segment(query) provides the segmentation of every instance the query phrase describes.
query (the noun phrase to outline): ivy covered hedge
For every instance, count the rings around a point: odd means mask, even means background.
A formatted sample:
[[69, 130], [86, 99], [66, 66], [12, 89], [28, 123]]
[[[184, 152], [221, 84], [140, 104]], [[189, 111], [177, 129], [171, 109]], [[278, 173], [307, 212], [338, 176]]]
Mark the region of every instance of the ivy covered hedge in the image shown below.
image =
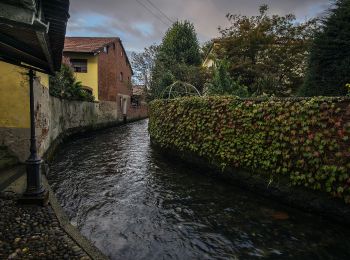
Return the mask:
[[194, 153], [224, 167], [240, 168], [252, 171], [258, 174], [263, 172], [269, 174], [271, 181], [281, 175], [288, 176], [292, 185], [302, 185], [315, 190], [325, 191], [336, 197], [342, 198], [350, 204], [350, 100], [346, 98], [340, 98], [280, 99], [250, 100], [231, 97], [190, 97], [171, 100], [157, 100], [150, 103], [149, 124], [149, 131], [152, 140], [163, 148], [169, 148]]

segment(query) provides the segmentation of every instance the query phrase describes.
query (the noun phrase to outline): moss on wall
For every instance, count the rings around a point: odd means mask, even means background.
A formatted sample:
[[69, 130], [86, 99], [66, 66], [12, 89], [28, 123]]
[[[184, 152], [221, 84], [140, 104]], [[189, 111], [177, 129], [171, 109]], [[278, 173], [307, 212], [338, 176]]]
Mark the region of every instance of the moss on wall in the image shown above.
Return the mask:
[[149, 120], [149, 130], [152, 140], [162, 147], [175, 149], [194, 153], [216, 164], [220, 164], [222, 168], [231, 167], [246, 169], [257, 173], [268, 173], [271, 181], [283, 175], [288, 177], [291, 185], [301, 185], [312, 189], [326, 192], [335, 197], [343, 198], [345, 202], [350, 203], [350, 100], [345, 98], [333, 98], [287, 99], [244, 100], [231, 97], [193, 97], [170, 100], [156, 100], [150, 104]]

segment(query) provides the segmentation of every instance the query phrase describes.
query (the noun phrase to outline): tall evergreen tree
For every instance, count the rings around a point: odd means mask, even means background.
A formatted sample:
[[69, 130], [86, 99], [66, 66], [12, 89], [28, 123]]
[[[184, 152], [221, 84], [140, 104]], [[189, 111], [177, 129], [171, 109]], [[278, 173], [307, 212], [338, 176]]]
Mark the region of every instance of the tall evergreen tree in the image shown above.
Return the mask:
[[159, 52], [160, 56], [159, 55], [160, 60], [164, 62], [169, 64], [178, 63], [184, 63], [188, 65], [200, 65], [201, 61], [200, 48], [196, 33], [193, 24], [188, 21], [180, 22], [182, 21], [176, 21], [172, 26], [166, 33], [161, 44]]
[[176, 81], [181, 81], [189, 83], [200, 89], [204, 85], [203, 73], [200, 66], [201, 62], [200, 48], [196, 33], [193, 24], [188, 21], [177, 21], [170, 27], [163, 38], [162, 42], [159, 47], [152, 73], [151, 91], [150, 89], [151, 98], [155, 98], [159, 97], [166, 87]]
[[315, 39], [310, 51], [308, 70], [305, 82], [300, 92], [301, 95], [310, 96], [322, 95], [327, 96], [332, 96], [345, 95], [347, 91], [346, 84], [350, 82], [350, 0], [338, 0], [330, 11], [328, 16], [323, 22], [322, 30], [316, 34]]

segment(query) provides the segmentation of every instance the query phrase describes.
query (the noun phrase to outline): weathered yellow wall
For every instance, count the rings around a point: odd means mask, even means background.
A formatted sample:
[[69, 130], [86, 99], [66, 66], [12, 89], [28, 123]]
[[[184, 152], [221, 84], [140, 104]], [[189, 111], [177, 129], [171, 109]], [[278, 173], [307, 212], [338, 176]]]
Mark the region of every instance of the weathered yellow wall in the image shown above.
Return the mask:
[[98, 60], [97, 56], [86, 55], [82, 54], [74, 54], [68, 56], [72, 59], [87, 59], [87, 73], [74, 73], [76, 77], [77, 81], [81, 81], [83, 85], [92, 88], [94, 97], [95, 97], [95, 100], [98, 100]]
[[37, 72], [36, 71], [36, 76], [38, 77], [41, 84], [42, 85], [46, 87], [49, 87], [49, 75], [43, 73]]
[[[0, 127], [15, 128], [29, 128], [30, 124], [29, 113], [29, 86], [28, 77], [26, 74], [27, 70], [4, 62], [0, 62]], [[48, 87], [48, 75], [41, 73], [37, 73], [37, 76], [40, 77], [41, 84]]]

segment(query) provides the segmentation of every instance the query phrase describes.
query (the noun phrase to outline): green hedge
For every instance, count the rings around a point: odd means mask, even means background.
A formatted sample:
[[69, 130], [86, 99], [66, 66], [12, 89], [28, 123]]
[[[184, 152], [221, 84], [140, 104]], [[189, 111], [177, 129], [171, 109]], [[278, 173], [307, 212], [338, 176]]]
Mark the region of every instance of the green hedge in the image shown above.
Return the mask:
[[289, 176], [292, 185], [303, 185], [310, 188], [327, 192], [350, 203], [350, 100], [346, 98], [333, 98], [287, 99], [245, 100], [232, 97], [191, 97], [171, 100], [157, 100], [150, 103], [149, 124], [149, 130], [151, 139], [164, 148], [170, 147], [181, 151], [192, 152], [223, 167], [233, 167], [250, 170], [258, 174], [263, 172], [269, 174], [272, 181], [280, 175]]

